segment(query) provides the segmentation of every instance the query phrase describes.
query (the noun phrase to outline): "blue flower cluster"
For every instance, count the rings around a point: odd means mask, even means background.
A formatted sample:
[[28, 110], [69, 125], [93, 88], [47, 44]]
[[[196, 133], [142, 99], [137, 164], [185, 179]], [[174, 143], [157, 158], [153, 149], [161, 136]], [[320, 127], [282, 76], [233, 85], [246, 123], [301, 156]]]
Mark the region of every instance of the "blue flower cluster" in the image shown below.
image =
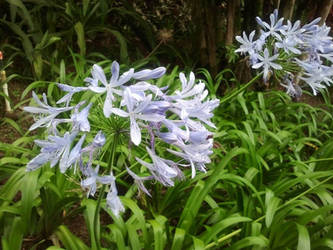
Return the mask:
[[[211, 100], [207, 98], [208, 93], [203, 82], [196, 82], [194, 75], [191, 71], [188, 80], [183, 73], [179, 74], [181, 88], [172, 93], [168, 93], [168, 87], [160, 88], [152, 84], [148, 80], [160, 78], [165, 74], [166, 68], [160, 67], [152, 70], [148, 69], [135, 72], [133, 68], [120, 75], [120, 66], [115, 60], [111, 66], [111, 79], [108, 81], [103, 70], [99, 65], [94, 65], [91, 72], [91, 77], [85, 79], [86, 86], [80, 87], [75, 87], [64, 84], [57, 84], [60, 89], [66, 93], [57, 103], [60, 107], [49, 106], [45, 93], [42, 102], [34, 92], [33, 97], [38, 107], [25, 107], [24, 110], [36, 115], [37, 121], [31, 126], [30, 131], [42, 126], [48, 128], [48, 140], [35, 140], [36, 144], [41, 147], [40, 153], [27, 164], [27, 171], [32, 171], [48, 163], [53, 167], [59, 163], [59, 170], [63, 173], [73, 166], [78, 166], [83, 178], [81, 185], [84, 189], [88, 189], [88, 196], [95, 194], [98, 183], [110, 185], [107, 197], [107, 203], [115, 215], [125, 210], [118, 196], [114, 175], [112, 171], [106, 175], [99, 175], [99, 166], [94, 166], [93, 162], [106, 141], [105, 135], [99, 130], [91, 143], [85, 143], [86, 136], [90, 131], [88, 116], [93, 108], [99, 108], [99, 106], [85, 101], [70, 106], [72, 96], [76, 93], [84, 91], [91, 91], [104, 99], [103, 110], [104, 117], [117, 116], [129, 119], [130, 140], [136, 146], [140, 145], [142, 138], [141, 130], [145, 129], [148, 133], [150, 144], [146, 149], [151, 159], [151, 163], [136, 157], [136, 160], [149, 170], [150, 176], [140, 177], [127, 167], [128, 174], [132, 176], [140, 189], [150, 195], [143, 182], [147, 180], [155, 180], [166, 186], [173, 186], [175, 178], [182, 179], [184, 175], [178, 167], [187, 167], [191, 168], [193, 178], [197, 170], [205, 172], [205, 164], [209, 163], [213, 145], [212, 133], [206, 127], [215, 128], [211, 120], [213, 116], [212, 111], [220, 104], [218, 99]], [[166, 150], [177, 157], [178, 161], [165, 159], [157, 155], [155, 148], [156, 139], [174, 146]], [[57, 127], [60, 123], [69, 123], [70, 130], [62, 134]], [[70, 112], [70, 118], [62, 118], [63, 112]]]
[[236, 40], [242, 45], [235, 51], [249, 56], [249, 62], [253, 69], [262, 69], [264, 82], [268, 81], [272, 72], [279, 73], [281, 85], [287, 89], [287, 93], [292, 96], [299, 97], [302, 93], [302, 89], [300, 85], [304, 83], [311, 87], [313, 94], [316, 95], [319, 89], [325, 88], [332, 84], [333, 70], [332, 64], [333, 60], [333, 45], [332, 38], [329, 34], [331, 28], [325, 25], [319, 26], [320, 17], [307, 24], [302, 26], [299, 20], [292, 24], [288, 19], [285, 25], [283, 22], [284, 18], [278, 18], [278, 11], [276, 9], [270, 16], [270, 23], [264, 22], [258, 17], [255, 18], [260, 28], [260, 35], [257, 40], [254, 40], [255, 34], [253, 30], [248, 37], [244, 31], [242, 36], [236, 36]]

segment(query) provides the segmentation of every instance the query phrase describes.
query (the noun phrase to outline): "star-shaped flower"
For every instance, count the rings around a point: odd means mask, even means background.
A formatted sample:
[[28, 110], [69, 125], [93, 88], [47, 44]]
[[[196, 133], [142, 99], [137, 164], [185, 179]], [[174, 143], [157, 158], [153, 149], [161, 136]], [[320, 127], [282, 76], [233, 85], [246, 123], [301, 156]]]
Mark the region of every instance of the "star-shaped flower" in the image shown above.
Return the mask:
[[[88, 87], [92, 91], [98, 93], [105, 93], [106, 91], [106, 96], [103, 109], [104, 116], [108, 118], [111, 115], [112, 103], [115, 99], [114, 94], [122, 95], [122, 90], [116, 88], [121, 86], [127, 82], [131, 79], [134, 73], [134, 69], [133, 68], [128, 71], [124, 73], [119, 77], [119, 65], [115, 60], [111, 66], [111, 70], [112, 76], [109, 82], [107, 80], [105, 74], [103, 70], [99, 65], [95, 64], [92, 70], [92, 78], [87, 78], [84, 80], [90, 84]], [[103, 86], [101, 88], [98, 83], [101, 82]]]
[[135, 145], [139, 145], [141, 141], [141, 131], [136, 121], [137, 119], [146, 121], [155, 122], [159, 122], [163, 120], [164, 116], [159, 114], [153, 113], [142, 113], [150, 103], [153, 95], [149, 95], [141, 102], [137, 104], [135, 98], [130, 89], [131, 88], [126, 88], [123, 94], [124, 102], [127, 108], [127, 112], [121, 109], [117, 108], [112, 108], [112, 112], [122, 117], [130, 117], [130, 134], [131, 140]]
[[272, 68], [279, 70], [283, 69], [282, 68], [282, 66], [273, 62], [274, 61], [278, 58], [279, 54], [274, 55], [270, 57], [269, 52], [267, 48], [265, 48], [263, 56], [259, 55], [258, 54], [258, 58], [260, 62], [253, 65], [252, 68], [257, 69], [263, 67], [264, 69], [263, 71], [264, 75], [263, 77], [265, 82], [267, 81], [268, 73], [271, 67]]

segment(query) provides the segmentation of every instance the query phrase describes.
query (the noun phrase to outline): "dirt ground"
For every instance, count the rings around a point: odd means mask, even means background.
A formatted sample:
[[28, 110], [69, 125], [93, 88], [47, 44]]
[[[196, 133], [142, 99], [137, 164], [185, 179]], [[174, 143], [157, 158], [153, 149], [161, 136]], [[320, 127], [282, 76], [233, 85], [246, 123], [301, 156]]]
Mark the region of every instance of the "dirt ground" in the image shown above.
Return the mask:
[[[20, 127], [23, 133], [25, 133], [33, 122], [34, 121], [24, 113], [21, 108], [14, 109], [12, 113], [5, 113], [5, 102], [4, 98], [0, 97], [0, 142], [5, 143], [12, 143], [21, 136], [20, 132], [18, 131], [11, 125], [6, 121], [10, 119], [16, 122]], [[13, 81], [8, 84], [8, 90], [12, 108], [21, 101], [21, 95], [22, 93], [28, 85], [28, 84], [21, 82]], [[31, 95], [29, 95], [24, 98], [27, 99], [31, 97]]]

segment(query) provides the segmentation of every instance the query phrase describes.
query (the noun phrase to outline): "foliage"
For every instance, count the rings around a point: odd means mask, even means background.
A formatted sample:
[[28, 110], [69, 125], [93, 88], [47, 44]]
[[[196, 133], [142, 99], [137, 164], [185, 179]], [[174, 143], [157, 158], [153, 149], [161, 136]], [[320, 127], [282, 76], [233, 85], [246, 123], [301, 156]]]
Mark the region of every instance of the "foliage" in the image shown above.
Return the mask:
[[[135, 197], [137, 189], [130, 177], [119, 169], [125, 164], [132, 168], [138, 165], [136, 161], [128, 157], [128, 151], [125, 146], [118, 149], [115, 156], [116, 172], [121, 200], [126, 210], [125, 214], [118, 218], [106, 208], [106, 203], [102, 200], [101, 207], [111, 220], [101, 221], [98, 225], [102, 246], [106, 248], [161, 249], [203, 249], [227, 247], [234, 249], [251, 247], [277, 249], [281, 248], [320, 249], [331, 246], [332, 224], [330, 218], [333, 207], [331, 190], [332, 168], [332, 144], [331, 140], [333, 129], [332, 107], [328, 102], [325, 108], [313, 107], [303, 103], [294, 103], [285, 93], [272, 91], [266, 93], [246, 91], [243, 84], [223, 98], [214, 118], [218, 128], [215, 134], [214, 152], [208, 172], [191, 179], [189, 170], [185, 182], [176, 182], [174, 187], [166, 188], [159, 184], [146, 185], [153, 198], [141, 194]], [[91, 248], [96, 242], [94, 223], [97, 200], [85, 199], [80, 203], [83, 193], [77, 191], [80, 187], [77, 177], [70, 178], [62, 176], [57, 169], [46, 168], [27, 174], [25, 172], [25, 165], [37, 152], [35, 146], [32, 151], [27, 149], [36, 137], [26, 135], [10, 145], [2, 143], [0, 149], [6, 153], [1, 160], [1, 175], [10, 177], [1, 188], [1, 232], [4, 236], [2, 243], [3, 249], [17, 249], [24, 242], [31, 241], [35, 247], [46, 243], [50, 238], [55, 246], [76, 249], [88, 248], [89, 242], [84, 243], [63, 224], [66, 218], [83, 211], [90, 238]], [[176, 68], [171, 75], [166, 75], [163, 81], [173, 83], [177, 72]], [[49, 90], [49, 99], [53, 92]], [[66, 78], [75, 77], [67, 74]]]
[[[108, 168], [111, 156], [119, 197], [126, 211], [118, 218], [107, 207], [105, 198], [87, 199], [81, 187], [81, 178], [75, 170], [64, 176], [58, 169], [47, 166], [26, 174], [25, 168], [29, 161], [39, 154], [39, 148], [34, 145], [34, 140], [48, 135], [40, 128], [32, 133], [23, 131], [21, 124], [29, 122], [29, 115], [23, 114], [18, 121], [7, 118], [3, 120], [20, 132], [21, 137], [9, 144], [0, 141], [0, 231], [2, 249], [95, 249], [99, 247], [106, 249], [288, 249], [332, 249], [333, 217], [332, 180], [333, 158], [333, 109], [329, 90], [319, 90], [324, 101], [319, 107], [294, 101], [285, 93], [274, 90], [263, 92], [253, 91], [252, 85], [263, 75], [258, 75], [246, 83], [241, 82], [231, 69], [234, 65], [223, 65], [224, 59], [217, 60], [215, 66], [206, 62], [209, 57], [205, 52], [215, 53], [215, 58], [226, 49], [230, 62], [237, 63], [238, 58], [234, 51], [235, 45], [225, 45], [222, 40], [217, 41], [219, 50], [201, 47], [201, 41], [212, 41], [209, 35], [205, 36], [204, 22], [212, 21], [209, 26], [219, 28], [205, 13], [218, 8], [223, 13], [222, 24], [226, 22], [226, 1], [208, 1], [198, 9], [187, 1], [164, 0], [162, 14], [169, 18], [154, 19], [152, 13], [158, 13], [159, 4], [146, 11], [150, 7], [138, 1], [98, 1], [94, 0], [76, 1], [35, 1], [7, 0], [1, 7], [0, 31], [2, 35], [0, 47], [5, 50], [8, 81], [20, 74], [21, 78], [31, 82], [22, 94], [21, 102], [14, 106], [14, 110], [19, 111], [21, 107], [29, 105], [31, 91], [45, 92], [51, 106], [63, 96], [56, 85], [57, 81], [77, 88], [90, 74], [90, 68], [97, 60], [109, 75], [109, 66], [115, 57], [119, 59], [121, 72], [128, 65], [136, 70], [145, 67], [155, 67], [166, 62], [172, 62], [163, 78], [156, 81], [157, 87], [168, 86], [171, 92], [177, 89], [180, 68], [192, 69], [197, 65], [209, 65], [210, 69], [201, 68], [194, 72], [204, 79], [210, 98], [220, 98], [220, 105], [215, 112], [213, 121], [216, 125], [211, 163], [207, 165], [207, 173], [201, 173], [191, 178], [191, 169], [185, 170], [185, 181], [176, 181], [173, 187], [165, 187], [159, 183], [144, 183], [151, 197], [140, 191], [130, 175], [123, 169], [127, 167], [144, 176], [145, 172], [134, 156], [149, 159], [145, 150], [128, 148], [129, 137], [122, 136], [113, 154], [101, 156], [99, 161], [92, 161], [104, 170]], [[94, 113], [90, 120], [94, 132], [102, 127], [110, 138], [120, 129], [129, 127], [129, 123]], [[256, 12], [243, 13], [254, 1], [240, 1], [239, 15], [245, 16], [237, 26], [243, 26], [260, 12], [269, 13], [273, 8], [261, 5], [259, 0], [255, 0]], [[87, 92], [72, 96], [75, 102], [91, 97]], [[188, 8], [170, 7], [169, 2], [186, 2]], [[168, 155], [162, 143], [158, 143], [155, 148], [164, 156]], [[213, 73], [210, 68], [222, 65], [224, 70]], [[186, 14], [182, 20], [175, 20], [174, 13]], [[295, 12], [307, 1], [297, 1]], [[193, 18], [194, 27], [183, 25]], [[112, 147], [114, 141], [110, 139], [105, 145]], [[156, 36], [156, 28], [165, 29]], [[78, 233], [79, 229], [85, 231], [86, 237]], [[306, 90], [304, 96], [313, 98]], [[184, 67], [173, 66], [177, 63], [182, 63]], [[96, 194], [104, 193], [102, 188]], [[94, 98], [97, 104], [100, 98]]]

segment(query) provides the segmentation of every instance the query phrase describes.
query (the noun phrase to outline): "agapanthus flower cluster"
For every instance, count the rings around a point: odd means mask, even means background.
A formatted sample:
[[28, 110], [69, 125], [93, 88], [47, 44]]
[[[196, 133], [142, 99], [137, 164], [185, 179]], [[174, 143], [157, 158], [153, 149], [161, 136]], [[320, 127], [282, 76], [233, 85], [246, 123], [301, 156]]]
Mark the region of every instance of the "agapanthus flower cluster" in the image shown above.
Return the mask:
[[299, 20], [293, 23], [288, 20], [284, 21], [284, 18], [278, 18], [278, 11], [276, 9], [270, 16], [270, 23], [265, 22], [260, 18], [256, 16], [256, 20], [260, 28], [260, 33], [256, 36], [256, 31], [252, 31], [248, 37], [243, 31], [242, 36], [236, 36], [236, 40], [242, 45], [235, 51], [249, 56], [249, 62], [252, 68], [261, 70], [265, 84], [273, 73], [274, 73], [282, 86], [286, 88], [288, 94], [297, 98], [301, 96], [302, 92], [302, 85], [308, 85], [315, 96], [320, 89], [325, 88], [332, 84], [333, 70], [332, 64], [333, 60], [333, 45], [332, 38], [329, 34], [331, 28], [325, 25], [318, 25], [320, 18], [318, 18], [309, 23], [302, 26]]
[[[187, 167], [191, 169], [192, 179], [196, 174], [197, 170], [205, 172], [207, 163], [209, 163], [213, 145], [213, 134], [208, 128], [215, 129], [214, 124], [210, 121], [213, 116], [212, 112], [219, 104], [219, 100], [207, 98], [208, 93], [203, 82], [195, 80], [194, 73], [190, 73], [188, 78], [181, 72], [179, 76], [181, 84], [180, 88], [170, 94], [167, 86], [160, 88], [152, 84], [150, 80], [162, 77], [167, 69], [160, 67], [152, 70], [148, 69], [136, 72], [131, 69], [120, 75], [120, 66], [115, 60], [111, 66], [111, 78], [108, 80], [102, 68], [96, 64], [92, 68], [91, 77], [85, 79], [86, 86], [76, 87], [58, 83], [58, 87], [66, 93], [56, 104], [61, 107], [49, 106], [45, 93], [42, 102], [34, 92], [32, 96], [38, 107], [24, 107], [25, 111], [35, 114], [37, 121], [31, 126], [30, 131], [40, 127], [46, 127], [48, 132], [47, 140], [35, 140], [36, 144], [41, 148], [40, 153], [27, 164], [27, 171], [35, 170], [48, 163], [53, 167], [58, 164], [61, 172], [63, 173], [72, 168], [81, 174], [81, 187], [88, 191], [87, 195], [94, 196], [99, 184], [109, 185], [107, 197], [107, 204], [117, 217], [124, 208], [117, 194], [116, 179], [112, 170], [108, 173], [100, 174], [100, 166], [95, 164], [101, 150], [110, 150], [103, 147], [107, 139], [102, 131], [98, 131], [93, 140], [89, 142], [86, 139], [91, 132], [88, 118], [92, 110], [101, 107], [92, 102], [82, 101], [71, 106], [72, 98], [75, 93], [89, 91], [98, 96], [103, 102], [103, 114], [107, 119], [114, 115], [129, 120], [129, 137], [132, 144], [139, 146], [143, 141], [142, 130], [146, 130], [149, 142], [145, 148], [151, 160], [146, 161], [138, 157], [135, 158], [139, 163], [146, 167], [150, 175], [140, 176], [130, 169], [126, 168], [129, 175], [133, 177], [140, 190], [150, 195], [148, 189], [143, 185], [146, 180], [155, 180], [166, 186], [173, 186], [175, 179], [182, 179], [184, 175], [180, 168]], [[158, 155], [155, 145], [157, 141], [163, 142], [170, 155], [174, 155], [173, 160], [164, 158]], [[65, 124], [70, 124], [65, 132], [58, 127]]]

